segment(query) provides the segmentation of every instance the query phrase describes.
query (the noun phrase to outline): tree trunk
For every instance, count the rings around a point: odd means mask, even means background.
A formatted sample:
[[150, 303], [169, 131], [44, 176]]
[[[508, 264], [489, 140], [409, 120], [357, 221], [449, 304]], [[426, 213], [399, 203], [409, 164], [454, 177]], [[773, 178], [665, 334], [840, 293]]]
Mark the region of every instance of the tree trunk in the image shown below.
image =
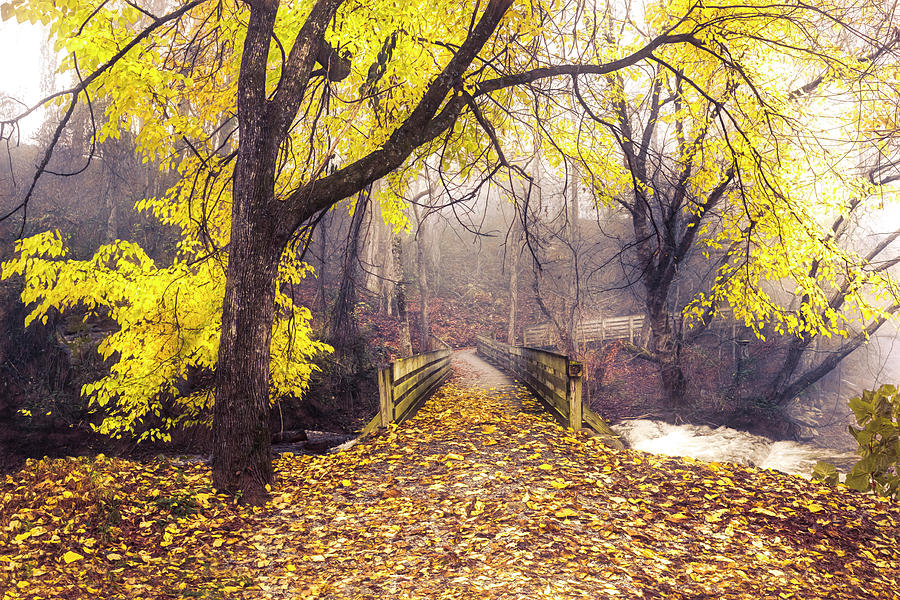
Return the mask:
[[266, 63], [270, 39], [278, 8], [277, 2], [253, 5], [244, 47], [239, 78], [238, 115], [241, 137], [235, 168], [232, 201], [231, 229], [216, 378], [216, 395], [214, 409], [212, 470], [213, 485], [217, 490], [241, 497], [241, 501], [256, 504], [264, 503], [273, 477], [269, 425], [270, 346], [275, 306], [275, 285], [279, 260], [286, 238], [277, 230], [282, 224], [277, 216], [278, 203], [274, 202], [275, 165], [279, 140], [271, 133], [265, 94]]
[[[463, 106], [461, 98], [441, 110], [447, 97], [512, 4], [512, 0], [490, 0], [478, 22], [406, 120], [399, 126], [381, 149], [345, 167], [301, 186], [284, 198], [274, 198], [278, 149], [282, 146], [298, 113], [328, 26], [342, 0], [316, 0], [283, 65], [282, 77], [271, 98], [267, 95], [268, 57], [279, 6], [279, 0], [249, 0], [250, 12], [242, 51], [237, 91], [237, 114], [240, 133], [233, 185], [231, 227], [216, 381], [212, 473], [215, 488], [241, 497], [243, 502], [260, 503], [268, 496], [267, 486], [272, 482], [268, 388], [275, 291], [279, 258], [289, 238], [308, 220], [400, 166], [415, 149], [449, 128]], [[405, 297], [401, 291], [397, 300], [405, 313]]]
[[250, 204], [240, 199], [248, 184], [239, 176], [236, 180], [234, 211], [226, 287], [223, 305], [221, 336], [216, 374], [216, 395], [214, 413], [212, 473], [214, 488], [230, 494], [242, 495], [242, 501], [257, 504], [264, 502], [268, 495], [266, 486], [272, 484], [272, 474], [269, 423], [269, 369], [271, 336], [274, 313], [275, 283], [280, 246], [267, 229], [270, 225], [240, 206]]
[[648, 290], [648, 311], [651, 333], [651, 350], [658, 360], [663, 387], [670, 405], [674, 407], [681, 407], [685, 405], [686, 379], [681, 362], [681, 343], [678, 332], [674, 331], [668, 314], [664, 308], [664, 294], [655, 294]]
[[429, 298], [430, 292], [427, 279], [426, 264], [426, 248], [427, 244], [425, 224], [420, 216], [418, 207], [414, 204], [413, 211], [417, 221], [418, 229], [416, 239], [417, 261], [417, 280], [420, 298], [420, 352], [429, 352], [432, 347], [432, 335], [429, 317]]
[[511, 249], [511, 256], [509, 264], [509, 311], [507, 337], [507, 344], [512, 345], [516, 345], [517, 337], [518, 298], [519, 252], [518, 244], [515, 245], [518, 246]]
[[395, 292], [397, 309], [399, 324], [399, 340], [401, 357], [407, 357], [412, 356], [412, 350], [409, 320], [406, 297], [405, 285], [403, 273], [401, 240], [399, 234], [393, 234], [392, 245], [392, 252], [394, 268], [395, 282]]
[[[515, 234], [509, 236], [516, 242], [512, 246], [507, 248], [506, 254], [509, 258], [509, 306], [509, 318], [506, 329], [506, 343], [512, 346], [516, 346], [516, 331], [518, 327], [519, 311], [519, 252], [522, 242], [522, 236], [513, 224]], [[517, 216], [513, 214], [513, 220]]]
[[579, 235], [578, 222], [580, 218], [579, 197], [578, 190], [580, 179], [576, 164], [572, 160], [569, 169], [569, 193], [570, 201], [566, 206], [566, 223], [567, 229], [566, 233], [567, 243], [571, 252], [570, 287], [568, 296], [571, 300], [568, 317], [568, 335], [572, 342], [573, 349], [576, 355], [580, 352], [579, 337], [579, 326], [582, 320], [581, 315], [581, 303], [579, 275], [580, 271], [579, 258]]
[[328, 227], [329, 215], [324, 215], [317, 228], [321, 242], [321, 250], [319, 258], [319, 266], [316, 271], [316, 293], [314, 302], [315, 310], [321, 317], [323, 324], [323, 330], [327, 330], [329, 326], [327, 314], [327, 298], [326, 289], [327, 271], [328, 241]]
[[344, 256], [340, 287], [333, 311], [332, 325], [329, 334], [329, 340], [334, 347], [342, 351], [347, 349], [350, 343], [358, 337], [358, 328], [354, 312], [356, 301], [356, 274], [359, 255], [360, 233], [362, 225], [368, 206], [369, 197], [368, 190], [363, 190], [359, 194], [349, 228]]

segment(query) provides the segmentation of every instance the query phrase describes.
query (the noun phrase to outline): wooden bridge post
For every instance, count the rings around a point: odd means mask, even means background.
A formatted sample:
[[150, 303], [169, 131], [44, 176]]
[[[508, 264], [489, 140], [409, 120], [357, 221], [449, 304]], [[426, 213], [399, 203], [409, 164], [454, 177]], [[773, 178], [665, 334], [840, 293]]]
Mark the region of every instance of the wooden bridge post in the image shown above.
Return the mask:
[[387, 427], [394, 419], [393, 409], [394, 411], [393, 394], [393, 384], [392, 380], [393, 374], [393, 368], [391, 364], [386, 367], [379, 369], [378, 376], [379, 404], [379, 414], [381, 418], [381, 427]]
[[581, 429], [583, 420], [582, 399], [582, 376], [583, 366], [581, 362], [567, 361], [567, 377], [568, 381], [566, 394], [568, 406], [569, 427], [574, 430]]

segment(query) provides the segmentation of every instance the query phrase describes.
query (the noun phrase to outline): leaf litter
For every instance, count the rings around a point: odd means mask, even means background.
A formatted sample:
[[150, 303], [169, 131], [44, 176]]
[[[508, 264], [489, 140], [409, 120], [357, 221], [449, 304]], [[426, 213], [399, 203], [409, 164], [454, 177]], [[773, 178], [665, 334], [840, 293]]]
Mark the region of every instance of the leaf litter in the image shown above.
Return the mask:
[[284, 456], [276, 461], [277, 489], [270, 504], [259, 509], [239, 506], [210, 489], [208, 467], [163, 460], [145, 463], [106, 458], [32, 461], [0, 485], [0, 586], [5, 598], [445, 598], [529, 599], [534, 598], [897, 598], [900, 575], [900, 505], [842, 487], [829, 487], [775, 471], [608, 449], [592, 438], [557, 425], [523, 387], [471, 388], [458, 376], [436, 393], [412, 420], [380, 431], [350, 449], [329, 456]]

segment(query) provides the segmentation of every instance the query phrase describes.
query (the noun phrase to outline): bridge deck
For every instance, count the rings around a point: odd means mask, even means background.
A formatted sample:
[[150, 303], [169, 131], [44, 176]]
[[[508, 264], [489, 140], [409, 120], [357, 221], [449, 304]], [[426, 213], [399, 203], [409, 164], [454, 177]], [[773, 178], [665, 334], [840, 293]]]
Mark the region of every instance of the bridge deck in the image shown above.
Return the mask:
[[[790, 592], [797, 598], [828, 596], [827, 590], [858, 575], [877, 596], [899, 572], [897, 559], [879, 557], [884, 569], [855, 550], [857, 527], [847, 525], [856, 518], [867, 520], [864, 548], [876, 550], [899, 532], [900, 509], [875, 526], [863, 505], [874, 501], [846, 491], [812, 486], [800, 478], [731, 465], [712, 465], [606, 448], [588, 437], [565, 430], [549, 417], [530, 394], [470, 353], [455, 357], [455, 374], [410, 421], [382, 431], [338, 455], [286, 458], [276, 464], [282, 495], [262, 523], [266, 526], [248, 566], [267, 564], [261, 590], [267, 597], [342, 598], [642, 598], [675, 597], [760, 598]], [[817, 545], [823, 531], [811, 512], [831, 502], [848, 509], [828, 513], [829, 545]]]

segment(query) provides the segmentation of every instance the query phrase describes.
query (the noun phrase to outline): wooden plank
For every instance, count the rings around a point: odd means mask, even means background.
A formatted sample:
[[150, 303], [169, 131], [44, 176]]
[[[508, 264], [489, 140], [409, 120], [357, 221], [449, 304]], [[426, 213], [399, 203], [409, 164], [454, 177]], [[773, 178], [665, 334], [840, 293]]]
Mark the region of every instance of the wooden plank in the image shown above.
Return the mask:
[[393, 362], [393, 372], [395, 384], [403, 381], [405, 377], [426, 365], [439, 359], [449, 356], [451, 352], [445, 349], [442, 349], [416, 355], [412, 357], [401, 359]]
[[379, 408], [380, 426], [386, 427], [394, 420], [391, 374], [392, 370], [390, 366], [378, 370]]
[[416, 391], [422, 384], [422, 382], [431, 377], [435, 371], [439, 371], [449, 366], [450, 358], [448, 357], [431, 363], [410, 376], [399, 386], [395, 384], [393, 394], [395, 406], [402, 400], [411, 395], [416, 395]]
[[382, 427], [382, 416], [379, 411], [360, 431], [360, 435], [363, 436], [368, 434], [381, 427]]
[[577, 430], [581, 428], [583, 415], [582, 406], [582, 377], [569, 375], [568, 380], [567, 400], [568, 402], [568, 420], [570, 429]]
[[428, 377], [420, 381], [420, 385], [416, 388], [411, 390], [407, 396], [398, 400], [394, 410], [398, 421], [403, 420], [407, 413], [432, 390], [436, 383], [442, 380], [449, 371], [449, 358], [446, 367], [429, 372]]
[[445, 356], [426, 363], [419, 366], [415, 370], [408, 373], [399, 380], [395, 379], [393, 384], [394, 402], [398, 402], [400, 397], [404, 396], [410, 389], [416, 386], [418, 381], [423, 377], [428, 376], [438, 365], [450, 361], [449, 356]]
[[561, 354], [530, 348], [522, 348], [522, 355], [535, 362], [538, 362], [561, 373], [566, 371], [567, 356]]
[[598, 414], [587, 407], [583, 407], [583, 420], [586, 425], [599, 434], [599, 437], [604, 444], [610, 447], [621, 450], [626, 448], [621, 439]]
[[397, 404], [403, 398], [414, 392], [415, 394], [415, 389], [421, 385], [422, 380], [427, 379], [434, 372], [447, 367], [450, 363], [450, 357], [448, 356], [431, 362], [414, 372], [407, 374], [401, 383], [394, 382], [394, 404]]
[[404, 380], [405, 377], [416, 371], [428, 362], [428, 358], [426, 354], [422, 354], [394, 361], [392, 364], [393, 370], [393, 379], [395, 384]]
[[553, 377], [545, 371], [538, 371], [530, 369], [526, 369], [530, 376], [541, 383], [548, 391], [548, 392], [556, 395], [563, 399], [566, 397], [567, 380], [560, 380], [559, 378]]
[[564, 420], [568, 420], [567, 411], [567, 407], [565, 403], [565, 399], [545, 387], [538, 381], [533, 379], [526, 372], [521, 379], [528, 389], [533, 393], [554, 409], [557, 413], [561, 415]]

